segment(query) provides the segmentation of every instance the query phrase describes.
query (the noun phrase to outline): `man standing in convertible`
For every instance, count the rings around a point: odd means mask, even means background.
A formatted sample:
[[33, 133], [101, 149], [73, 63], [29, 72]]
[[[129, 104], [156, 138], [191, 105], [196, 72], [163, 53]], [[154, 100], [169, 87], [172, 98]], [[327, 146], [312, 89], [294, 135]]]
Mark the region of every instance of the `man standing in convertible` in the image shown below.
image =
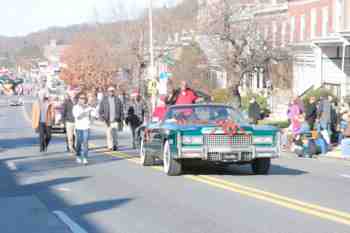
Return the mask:
[[199, 96], [199, 94], [192, 89], [188, 87], [188, 83], [185, 81], [181, 81], [181, 85], [180, 89], [178, 89], [174, 90], [166, 100], [166, 104], [169, 105], [191, 104], [193, 104], [196, 102], [198, 98], [203, 97], [201, 98], [206, 98], [206, 96]]

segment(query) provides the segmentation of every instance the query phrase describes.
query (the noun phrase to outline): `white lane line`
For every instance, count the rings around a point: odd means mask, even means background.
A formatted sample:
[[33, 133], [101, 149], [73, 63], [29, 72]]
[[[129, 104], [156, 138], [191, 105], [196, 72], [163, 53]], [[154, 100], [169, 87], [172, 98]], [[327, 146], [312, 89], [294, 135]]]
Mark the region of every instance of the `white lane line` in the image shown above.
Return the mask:
[[350, 175], [344, 174], [343, 174], [339, 176], [346, 178], [350, 178]]
[[64, 212], [60, 211], [56, 210], [58, 211], [53, 211], [53, 212], [61, 221], [67, 225], [70, 230], [74, 233], [87, 233], [87, 231], [85, 230], [76, 223], [65, 214]]
[[53, 190], [63, 192], [69, 192], [72, 190], [68, 188], [60, 187], [62, 188], [52, 188]]
[[17, 167], [15, 163], [11, 161], [10, 161], [6, 163], [8, 164], [7, 165], [10, 170], [13, 171], [17, 170]]

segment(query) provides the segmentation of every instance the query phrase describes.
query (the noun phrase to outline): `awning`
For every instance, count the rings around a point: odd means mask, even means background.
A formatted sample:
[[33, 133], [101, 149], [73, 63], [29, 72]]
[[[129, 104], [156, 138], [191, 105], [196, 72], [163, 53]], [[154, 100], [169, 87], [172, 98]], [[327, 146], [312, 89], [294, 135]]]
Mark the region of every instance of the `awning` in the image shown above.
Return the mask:
[[326, 37], [313, 39], [312, 42], [315, 45], [319, 47], [332, 46], [341, 46], [345, 43], [347, 42], [342, 36], [337, 34], [338, 35], [333, 35]]
[[346, 31], [348, 32], [339, 32], [339, 33], [350, 45], [350, 31]]

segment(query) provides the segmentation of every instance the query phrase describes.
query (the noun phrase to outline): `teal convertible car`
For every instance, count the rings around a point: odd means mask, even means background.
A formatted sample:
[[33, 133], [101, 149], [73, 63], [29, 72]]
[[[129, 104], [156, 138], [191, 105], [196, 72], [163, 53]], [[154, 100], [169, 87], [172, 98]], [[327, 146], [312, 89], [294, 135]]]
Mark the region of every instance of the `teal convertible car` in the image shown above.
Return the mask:
[[226, 105], [216, 104], [196, 104], [192, 105], [175, 105], [168, 108], [165, 118], [159, 122], [152, 122], [142, 129], [140, 143], [140, 152], [141, 162], [143, 166], [150, 166], [154, 164], [157, 158], [163, 160], [164, 172], [169, 176], [181, 175], [183, 166], [186, 162], [191, 161], [191, 164], [201, 161], [206, 161], [214, 163], [220, 163], [251, 164], [252, 169], [255, 174], [268, 174], [270, 167], [271, 159], [280, 156], [280, 134], [277, 128], [270, 126], [261, 126], [251, 125], [247, 123], [242, 115], [238, 110]]

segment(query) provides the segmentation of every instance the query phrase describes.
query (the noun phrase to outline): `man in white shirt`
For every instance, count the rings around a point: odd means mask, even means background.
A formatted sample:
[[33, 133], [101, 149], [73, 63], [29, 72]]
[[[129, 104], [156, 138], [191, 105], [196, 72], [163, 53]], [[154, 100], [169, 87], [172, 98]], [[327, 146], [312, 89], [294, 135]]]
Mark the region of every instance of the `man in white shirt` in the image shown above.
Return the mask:
[[87, 104], [87, 96], [84, 94], [80, 94], [78, 99], [78, 103], [73, 107], [73, 113], [75, 120], [75, 125], [77, 141], [76, 150], [77, 162], [79, 163], [83, 163], [85, 166], [88, 162], [87, 160], [88, 152], [88, 147], [89, 131], [91, 122], [91, 118], [96, 116], [96, 109], [95, 109], [91, 107]]

